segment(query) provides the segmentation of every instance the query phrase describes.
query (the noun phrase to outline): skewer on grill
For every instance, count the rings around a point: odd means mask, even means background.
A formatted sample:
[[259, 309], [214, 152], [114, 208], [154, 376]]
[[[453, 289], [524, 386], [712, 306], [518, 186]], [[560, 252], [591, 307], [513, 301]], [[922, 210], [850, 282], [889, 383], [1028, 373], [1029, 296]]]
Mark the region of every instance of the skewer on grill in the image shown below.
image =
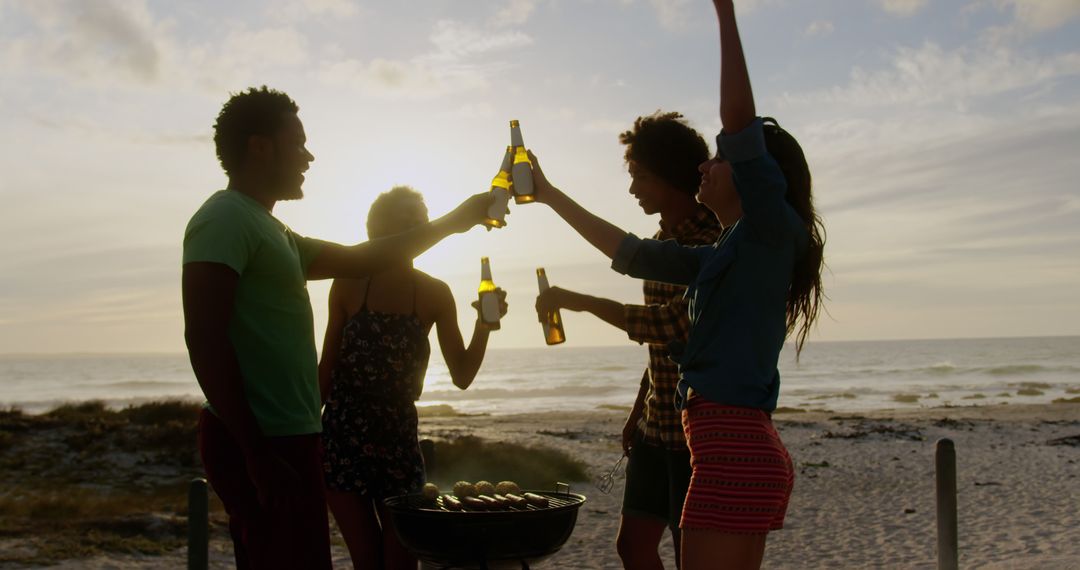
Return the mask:
[[442, 506], [448, 510], [453, 511], [461, 511], [463, 507], [461, 501], [454, 497], [450, 495], [443, 495], [442, 500]]
[[511, 493], [504, 495], [509, 502], [511, 507], [520, 509], [524, 509], [528, 507], [529, 502], [522, 496]]
[[475, 497], [463, 497], [461, 500], [461, 504], [468, 510], [488, 510], [488, 503], [479, 498]]
[[549, 499], [545, 496], [539, 495], [532, 493], [527, 492], [523, 494], [523, 498], [530, 504], [539, 507], [544, 508], [548, 507], [549, 503]]

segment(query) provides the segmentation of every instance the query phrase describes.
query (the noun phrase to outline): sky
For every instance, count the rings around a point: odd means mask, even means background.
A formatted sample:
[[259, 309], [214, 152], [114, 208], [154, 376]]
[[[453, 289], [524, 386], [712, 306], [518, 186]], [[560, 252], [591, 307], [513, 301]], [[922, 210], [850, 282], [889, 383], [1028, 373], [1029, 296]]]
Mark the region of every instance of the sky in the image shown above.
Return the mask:
[[[392, 3], [339, 0], [202, 1], [112, 0], [0, 0], [0, 352], [178, 352], [184, 350], [179, 287], [181, 240], [188, 218], [211, 193], [227, 185], [212, 147], [212, 121], [230, 93], [263, 84], [286, 91], [297, 101], [315, 160], [306, 178], [304, 200], [278, 204], [273, 213], [300, 234], [347, 243], [362, 242], [367, 209], [375, 196], [399, 183], [422, 191], [433, 215], [443, 214], [470, 194], [486, 190], [509, 141], [508, 120], [520, 119], [526, 144], [536, 153], [550, 180], [579, 202], [628, 231], [650, 236], [659, 221], [642, 213], [632, 198], [618, 134], [656, 109], [680, 111], [711, 142], [718, 123], [718, 43], [713, 8], [703, 0], [400, 0]], [[826, 310], [810, 340], [841, 340], [1080, 335], [1080, 0], [747, 0], [735, 2], [759, 112], [776, 118], [802, 142], [814, 177], [816, 201], [827, 228]], [[417, 266], [451, 285], [468, 339], [481, 256], [490, 256], [495, 282], [507, 290], [510, 312], [489, 345], [496, 348], [544, 346], [534, 309], [536, 266], [545, 267], [552, 284], [624, 302], [641, 302], [641, 284], [611, 271], [608, 263], [543, 205], [513, 206], [508, 227], [489, 233], [479, 228], [448, 238], [417, 260]], [[569, 346], [626, 345], [626, 335], [587, 315], [564, 313]], [[321, 341], [328, 282], [311, 282], [309, 289]]]

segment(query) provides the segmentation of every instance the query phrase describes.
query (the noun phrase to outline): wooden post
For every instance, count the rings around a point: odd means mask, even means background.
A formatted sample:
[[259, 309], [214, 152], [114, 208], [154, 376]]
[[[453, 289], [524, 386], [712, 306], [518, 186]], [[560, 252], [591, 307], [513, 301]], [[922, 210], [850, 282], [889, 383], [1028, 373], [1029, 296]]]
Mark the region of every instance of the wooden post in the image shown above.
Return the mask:
[[425, 466], [425, 473], [429, 478], [436, 469], [435, 445], [432, 439], [420, 439], [419, 445]]
[[209, 540], [208, 527], [208, 488], [207, 481], [202, 478], [195, 478], [189, 484], [188, 507], [188, 570], [208, 570], [208, 544]]
[[936, 487], [938, 570], [958, 570], [958, 531], [956, 453], [953, 441], [947, 438], [937, 440], [935, 457]]

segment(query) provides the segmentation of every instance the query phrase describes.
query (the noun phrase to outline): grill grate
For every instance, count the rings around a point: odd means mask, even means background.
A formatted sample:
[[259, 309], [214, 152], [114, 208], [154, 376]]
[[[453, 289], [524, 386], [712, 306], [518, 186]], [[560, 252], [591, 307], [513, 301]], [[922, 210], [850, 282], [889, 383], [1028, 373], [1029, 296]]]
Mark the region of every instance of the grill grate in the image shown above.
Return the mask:
[[474, 510], [466, 509], [454, 511], [443, 506], [443, 496], [439, 496], [434, 503], [422, 496], [417, 494], [408, 495], [405, 499], [403, 506], [408, 509], [431, 512], [464, 513], [472, 514], [479, 513], [494, 513], [505, 514], [555, 510], [571, 506], [577, 506], [584, 502], [583, 497], [561, 493], [534, 491], [527, 491], [535, 494], [547, 497], [549, 502], [548, 507], [540, 507], [530, 503], [523, 508], [519, 507], [507, 507], [498, 509], [482, 510]]

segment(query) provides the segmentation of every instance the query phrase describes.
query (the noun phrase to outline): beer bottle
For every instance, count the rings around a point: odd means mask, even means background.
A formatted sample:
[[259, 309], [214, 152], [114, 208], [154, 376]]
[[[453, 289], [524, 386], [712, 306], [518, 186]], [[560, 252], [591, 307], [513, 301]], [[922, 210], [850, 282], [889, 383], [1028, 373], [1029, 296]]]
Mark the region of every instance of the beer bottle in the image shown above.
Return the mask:
[[500, 228], [506, 226], [505, 216], [506, 212], [506, 206], [509, 200], [511, 190], [510, 175], [512, 167], [513, 155], [512, 147], [507, 146], [499, 172], [492, 181], [490, 191], [496, 196], [488, 210], [487, 217], [483, 223], [490, 228]]
[[[559, 310], [556, 310], [544, 315], [542, 320], [544, 331], [546, 344], [551, 345], [559, 344], [565, 342], [565, 333]], [[536, 269], [539, 291], [542, 293], [550, 287], [543, 267]]]
[[485, 327], [490, 330], [500, 330], [500, 305], [497, 291], [493, 282], [489, 259], [488, 257], [481, 257], [481, 281], [478, 289], [480, 310], [480, 320]]
[[512, 179], [515, 203], [522, 204], [535, 201], [531, 165], [523, 140], [518, 120], [510, 120], [511, 132], [511, 145], [513, 149]]

